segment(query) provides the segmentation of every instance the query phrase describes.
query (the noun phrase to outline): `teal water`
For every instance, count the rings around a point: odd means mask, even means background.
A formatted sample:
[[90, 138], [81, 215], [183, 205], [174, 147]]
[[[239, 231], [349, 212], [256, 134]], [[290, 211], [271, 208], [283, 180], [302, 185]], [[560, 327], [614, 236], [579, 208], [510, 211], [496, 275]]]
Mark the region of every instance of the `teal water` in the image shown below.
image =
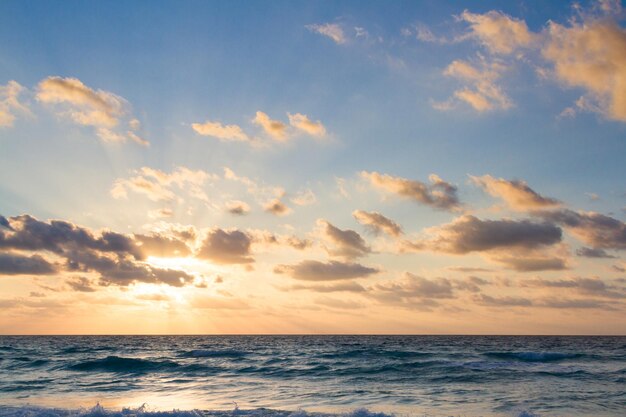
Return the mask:
[[370, 416], [376, 413], [424, 416], [626, 416], [626, 337], [501, 337], [479, 336], [84, 336], [34, 337], [0, 336], [0, 415], [22, 416], [55, 415], [106, 415], [126, 408], [124, 415], [145, 414], [147, 410], [202, 410], [203, 415], [258, 415], [289, 415], [298, 410], [333, 414], [350, 412]]

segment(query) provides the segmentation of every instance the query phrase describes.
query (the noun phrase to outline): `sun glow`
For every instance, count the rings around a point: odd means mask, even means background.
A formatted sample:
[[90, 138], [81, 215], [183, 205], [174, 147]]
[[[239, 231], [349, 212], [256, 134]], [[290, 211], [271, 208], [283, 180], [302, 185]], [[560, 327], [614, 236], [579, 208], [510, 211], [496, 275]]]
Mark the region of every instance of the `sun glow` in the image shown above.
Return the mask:
[[150, 256], [145, 260], [149, 265], [160, 268], [181, 270], [190, 274], [197, 275], [210, 274], [220, 272], [222, 268], [206, 261], [192, 258], [180, 257], [176, 257], [172, 258], [168, 257], [162, 257]]

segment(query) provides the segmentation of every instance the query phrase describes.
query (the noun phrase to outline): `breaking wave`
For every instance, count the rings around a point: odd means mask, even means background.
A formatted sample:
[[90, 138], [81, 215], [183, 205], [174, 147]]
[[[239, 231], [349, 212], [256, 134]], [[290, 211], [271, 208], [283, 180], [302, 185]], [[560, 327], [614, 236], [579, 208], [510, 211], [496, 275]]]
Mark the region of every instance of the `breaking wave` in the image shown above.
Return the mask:
[[[6, 407], [0, 406], [0, 417], [7, 417], [394, 417], [394, 414], [371, 411], [365, 408], [361, 408], [345, 413], [331, 413], [309, 412], [302, 410], [295, 411], [268, 409], [264, 408], [245, 410], [236, 408], [232, 410], [183, 410], [161, 411], [153, 410], [145, 404], [136, 408], [108, 409], [98, 404], [91, 408], [73, 409], [47, 408], [26, 406], [22, 407]], [[511, 417], [540, 417], [528, 411], [522, 411], [511, 415]]]

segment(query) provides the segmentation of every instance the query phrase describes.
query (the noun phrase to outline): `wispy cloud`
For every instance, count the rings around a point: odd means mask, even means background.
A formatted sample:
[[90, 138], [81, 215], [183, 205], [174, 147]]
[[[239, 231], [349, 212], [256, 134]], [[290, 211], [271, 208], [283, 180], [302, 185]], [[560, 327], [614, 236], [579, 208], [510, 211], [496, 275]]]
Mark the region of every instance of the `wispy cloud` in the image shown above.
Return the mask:
[[216, 176], [201, 170], [191, 170], [185, 167], [179, 167], [175, 169], [170, 173], [147, 167], [143, 167], [137, 171], [138, 175], [128, 178], [120, 178], [115, 181], [110, 191], [112, 197], [118, 199], [127, 198], [129, 191], [144, 195], [152, 201], [172, 201], [181, 199], [174, 190], [173, 186], [186, 191], [190, 196], [205, 201], [209, 201], [202, 187], [206, 180], [210, 178], [215, 178]]
[[222, 141], [250, 141], [249, 136], [237, 125], [232, 124], [230, 125], [224, 125], [220, 122], [207, 120], [205, 123], [193, 123], [192, 126], [193, 130], [200, 135], [214, 137]]
[[506, 180], [502, 178], [495, 178], [489, 175], [479, 176], [470, 176], [471, 181], [482, 188], [491, 195], [505, 201], [510, 208], [521, 211], [536, 210], [557, 207], [562, 203], [555, 199], [543, 196], [538, 193], [528, 186], [526, 182], [519, 180]]
[[130, 113], [128, 102], [123, 98], [110, 92], [102, 90], [95, 90], [87, 86], [77, 78], [64, 78], [56, 76], [51, 76], [41, 81], [37, 87], [36, 97], [39, 102], [54, 106], [60, 116], [67, 117], [75, 123], [80, 125], [93, 127], [98, 137], [105, 142], [124, 142], [129, 139], [147, 147], [150, 143], [133, 132], [139, 128], [138, 122]]
[[306, 28], [312, 32], [322, 35], [331, 39], [338, 44], [344, 44], [348, 41], [344, 32], [344, 31], [340, 25], [335, 23], [327, 23], [323, 24], [315, 24], [307, 25]]
[[401, 196], [435, 208], [454, 211], [459, 209], [461, 205], [457, 195], [457, 187], [443, 180], [438, 176], [432, 173], [429, 177], [430, 185], [419, 181], [373, 172], [362, 171], [360, 175], [375, 187], [384, 191], [397, 194]]
[[449, 64], [444, 71], [444, 75], [455, 78], [468, 84], [463, 87], [455, 91], [453, 97], [443, 102], [433, 102], [433, 108], [440, 110], [450, 110], [454, 108], [458, 102], [464, 102], [469, 105], [475, 110], [479, 112], [483, 112], [493, 110], [504, 110], [512, 107], [512, 102], [496, 82], [500, 78], [506, 67], [496, 60], [489, 62], [483, 58], [479, 60], [479, 66], [475, 65], [463, 60], [456, 60]]
[[23, 103], [19, 99], [20, 94], [24, 91], [24, 87], [17, 82], [12, 80], [5, 85], [4, 86], [0, 85], [0, 127], [12, 127], [16, 118], [15, 111], [24, 114], [30, 114], [29, 108]]
[[402, 234], [402, 228], [397, 223], [377, 212], [369, 212], [361, 210], [355, 210], [352, 214], [355, 219], [371, 231], [377, 234], [383, 232], [388, 234], [388, 235], [396, 237]]

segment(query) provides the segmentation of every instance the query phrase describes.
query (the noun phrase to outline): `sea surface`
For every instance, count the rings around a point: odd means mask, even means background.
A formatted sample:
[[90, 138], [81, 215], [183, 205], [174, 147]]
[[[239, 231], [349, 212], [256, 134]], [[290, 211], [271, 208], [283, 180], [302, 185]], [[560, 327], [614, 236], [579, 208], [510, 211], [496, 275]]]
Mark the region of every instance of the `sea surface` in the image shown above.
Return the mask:
[[356, 417], [417, 416], [564, 416], [626, 417], [626, 337], [503, 337], [481, 336], [54, 336], [0, 336], [0, 415], [5, 416], [148, 416], [252, 416], [297, 417], [340, 414]]

